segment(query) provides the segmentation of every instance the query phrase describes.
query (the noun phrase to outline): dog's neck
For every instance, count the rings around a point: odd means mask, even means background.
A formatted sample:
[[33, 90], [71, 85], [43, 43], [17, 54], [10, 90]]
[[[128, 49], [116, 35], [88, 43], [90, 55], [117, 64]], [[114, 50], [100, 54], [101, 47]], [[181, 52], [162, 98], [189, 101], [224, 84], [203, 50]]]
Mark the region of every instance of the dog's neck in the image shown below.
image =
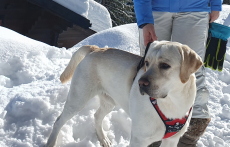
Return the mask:
[[195, 74], [191, 75], [188, 81], [182, 86], [184, 88], [176, 89], [172, 89], [172, 91], [170, 91], [167, 97], [163, 99], [164, 98], [157, 99], [157, 101], [159, 108], [162, 112], [167, 118], [173, 118], [171, 119], [177, 118], [181, 118], [185, 116], [187, 114], [194, 103], [196, 94]]

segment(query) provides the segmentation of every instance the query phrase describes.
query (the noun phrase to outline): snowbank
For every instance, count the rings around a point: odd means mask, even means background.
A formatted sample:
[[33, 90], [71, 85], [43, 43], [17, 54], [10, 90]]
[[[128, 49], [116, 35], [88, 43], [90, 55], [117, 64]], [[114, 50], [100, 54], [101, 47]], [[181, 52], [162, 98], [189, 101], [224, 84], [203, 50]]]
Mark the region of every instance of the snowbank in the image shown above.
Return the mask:
[[108, 11], [105, 7], [98, 3], [93, 0], [89, 0], [89, 6], [88, 17], [87, 17], [90, 21], [92, 24], [92, 25], [91, 29], [97, 32], [108, 29], [108, 28], [112, 28], [112, 21], [110, 15]]
[[59, 4], [69, 9], [70, 10], [72, 10], [74, 12], [87, 18], [88, 14], [89, 6], [89, 0], [52, 0]]
[[83, 16], [86, 18], [88, 18], [92, 24], [92, 25], [91, 29], [97, 32], [107, 29], [112, 27], [112, 23], [109, 12], [108, 11], [105, 7], [98, 3], [93, 0], [52, 0], [54, 1], [74, 12]]
[[[95, 45], [102, 47], [108, 46], [125, 50], [139, 55], [138, 40], [138, 31], [135, 23], [121, 26], [105, 30], [95, 34], [80, 42], [68, 51], [63, 48], [56, 48], [28, 38], [6, 28], [0, 27], [0, 121], [0, 146], [3, 147], [15, 146], [20, 147], [42, 147], [45, 143], [51, 131], [52, 125], [61, 112], [65, 103], [69, 87], [69, 83], [63, 86], [58, 79], [60, 75], [68, 63], [73, 52], [77, 50], [80, 46], [88, 44]], [[210, 97], [209, 106], [212, 116], [212, 120], [209, 125], [205, 134], [199, 141], [199, 147], [230, 147], [230, 51], [230, 45], [228, 44], [225, 63], [223, 72], [213, 71], [207, 68], [207, 84], [210, 91]], [[83, 110], [64, 125], [58, 137], [58, 146], [65, 147], [100, 147], [94, 128], [94, 114], [98, 106], [98, 98], [94, 97]], [[108, 136], [112, 141], [114, 147], [124, 147], [129, 145], [131, 120], [122, 109], [117, 108], [107, 115], [103, 123], [103, 126]], [[230, 10], [230, 6], [224, 6], [220, 18], [216, 21], [226, 25], [230, 20], [229, 16]]]

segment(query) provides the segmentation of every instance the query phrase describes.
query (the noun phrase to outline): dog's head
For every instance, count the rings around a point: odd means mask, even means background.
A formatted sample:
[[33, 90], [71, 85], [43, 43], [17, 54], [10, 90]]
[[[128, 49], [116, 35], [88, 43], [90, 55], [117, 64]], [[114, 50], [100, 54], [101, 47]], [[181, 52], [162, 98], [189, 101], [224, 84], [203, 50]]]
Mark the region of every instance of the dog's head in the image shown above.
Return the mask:
[[150, 45], [149, 50], [146, 56], [145, 61], [144, 67], [142, 67], [145, 71], [138, 81], [140, 87], [140, 91], [142, 95], [146, 94], [152, 97], [157, 98], [165, 98], [170, 90], [175, 87], [182, 86], [189, 80], [190, 76], [198, 70], [202, 66], [202, 61], [200, 57], [191, 49], [187, 46], [176, 42], [160, 41], [156, 41]]

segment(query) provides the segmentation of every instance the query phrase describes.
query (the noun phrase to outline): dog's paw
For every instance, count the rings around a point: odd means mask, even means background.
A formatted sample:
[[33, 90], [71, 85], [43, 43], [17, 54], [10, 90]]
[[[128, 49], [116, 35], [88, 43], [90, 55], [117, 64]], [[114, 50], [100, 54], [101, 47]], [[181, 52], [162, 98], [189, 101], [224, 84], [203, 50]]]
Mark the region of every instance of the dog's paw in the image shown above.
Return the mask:
[[112, 144], [108, 137], [106, 137], [101, 140], [100, 141], [101, 146], [106, 147], [111, 147], [112, 145]]

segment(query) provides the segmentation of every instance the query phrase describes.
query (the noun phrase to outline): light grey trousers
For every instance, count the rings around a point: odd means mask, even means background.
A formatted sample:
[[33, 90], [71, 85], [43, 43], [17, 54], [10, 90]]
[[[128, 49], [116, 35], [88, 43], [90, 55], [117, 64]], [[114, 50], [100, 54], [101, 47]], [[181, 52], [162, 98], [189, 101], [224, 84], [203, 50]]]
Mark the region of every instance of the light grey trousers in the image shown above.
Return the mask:
[[[179, 42], [187, 45], [192, 49], [204, 60], [205, 53], [206, 47], [206, 41], [208, 33], [209, 19], [209, 12], [187, 12], [181, 13], [159, 12], [153, 12], [155, 32], [157, 37], [159, 41], [163, 40]], [[196, 82], [197, 88], [197, 93], [195, 102], [193, 110], [192, 118], [210, 118], [209, 110], [207, 106], [209, 95], [209, 93], [206, 87], [205, 78], [205, 69], [203, 66], [196, 72], [196, 76], [197, 80]], [[143, 34], [143, 30], [139, 28], [139, 35], [140, 55], [143, 57], [145, 50]]]

